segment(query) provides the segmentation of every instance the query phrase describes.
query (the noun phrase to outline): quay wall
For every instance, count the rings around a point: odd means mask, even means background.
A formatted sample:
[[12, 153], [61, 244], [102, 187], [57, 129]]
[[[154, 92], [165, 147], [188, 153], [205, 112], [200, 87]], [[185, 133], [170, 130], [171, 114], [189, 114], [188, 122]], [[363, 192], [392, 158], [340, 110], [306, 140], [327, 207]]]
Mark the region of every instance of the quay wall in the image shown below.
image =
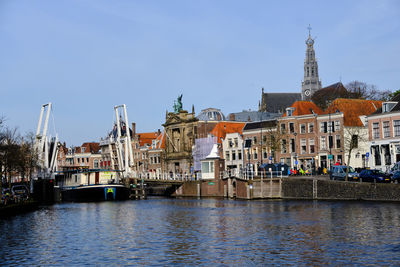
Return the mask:
[[207, 181], [186, 182], [176, 190], [173, 196], [192, 197], [222, 197], [244, 199], [269, 199], [273, 198], [282, 199], [297, 199], [320, 200], [357, 200], [380, 201], [400, 201], [400, 184], [392, 184], [349, 182], [325, 180], [309, 178], [305, 178], [278, 178], [262, 180], [254, 180], [248, 181], [236, 179], [231, 179]]

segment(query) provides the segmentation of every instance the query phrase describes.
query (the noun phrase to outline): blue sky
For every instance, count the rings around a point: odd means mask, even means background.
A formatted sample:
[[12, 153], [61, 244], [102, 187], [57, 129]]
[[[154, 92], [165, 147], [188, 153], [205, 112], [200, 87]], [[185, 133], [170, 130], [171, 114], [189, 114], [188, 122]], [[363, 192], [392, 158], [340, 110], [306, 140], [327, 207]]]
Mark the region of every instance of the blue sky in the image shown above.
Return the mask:
[[162, 127], [166, 110], [172, 111], [173, 102], [179, 94], [183, 94], [183, 107], [189, 111], [194, 104], [196, 112], [209, 107], [219, 108], [226, 114], [246, 109], [257, 110], [262, 87], [268, 92], [300, 92], [308, 31], [307, 26], [311, 23], [322, 86], [326, 86], [341, 80], [344, 84], [356, 80], [374, 84], [380, 89], [400, 90], [400, 1], [239, 1], [173, 0], [145, 1], [90, 1], [43, 1], [1, 0], [0, 7], [0, 114], [7, 118], [7, 125], [18, 128], [21, 133], [36, 130], [41, 104], [53, 102], [54, 123], [49, 129], [56, 129], [60, 139], [70, 145], [79, 145], [86, 141], [97, 141], [111, 129], [114, 118], [113, 107], [120, 104], [127, 104], [129, 120], [136, 122], [138, 132], [154, 131]]

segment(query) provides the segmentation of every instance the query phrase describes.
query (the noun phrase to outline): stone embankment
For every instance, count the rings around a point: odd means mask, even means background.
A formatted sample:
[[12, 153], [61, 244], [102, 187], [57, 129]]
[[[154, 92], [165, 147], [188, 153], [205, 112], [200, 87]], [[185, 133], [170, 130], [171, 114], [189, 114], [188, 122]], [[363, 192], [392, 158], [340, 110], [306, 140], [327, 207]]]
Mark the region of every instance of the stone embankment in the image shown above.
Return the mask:
[[400, 201], [400, 184], [389, 184], [334, 181], [319, 179], [294, 177], [296, 178], [279, 178], [252, 180], [242, 180], [235, 178], [219, 179], [208, 181], [196, 181], [186, 182], [176, 190], [173, 196], [178, 197], [220, 197], [246, 199], [298, 199], [321, 200], [358, 200], [381, 201]]

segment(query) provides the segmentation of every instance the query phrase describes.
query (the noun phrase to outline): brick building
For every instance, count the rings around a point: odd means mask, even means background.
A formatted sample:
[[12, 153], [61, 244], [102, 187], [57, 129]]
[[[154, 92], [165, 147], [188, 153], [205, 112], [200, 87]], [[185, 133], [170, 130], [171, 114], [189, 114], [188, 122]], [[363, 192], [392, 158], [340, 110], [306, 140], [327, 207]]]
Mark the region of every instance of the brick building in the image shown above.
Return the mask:
[[393, 164], [400, 161], [400, 95], [398, 95], [389, 101], [383, 103], [382, 106], [373, 113], [367, 117], [367, 121], [369, 137], [369, 151], [370, 155], [369, 160], [369, 167], [387, 171]]
[[278, 120], [279, 133], [281, 134], [281, 146], [276, 157], [280, 162], [285, 163], [292, 168], [301, 168], [311, 170], [320, 166], [321, 166], [318, 161], [319, 148], [318, 129], [318, 116], [323, 114], [324, 112], [312, 102], [308, 101], [297, 101], [286, 109], [286, 113]]

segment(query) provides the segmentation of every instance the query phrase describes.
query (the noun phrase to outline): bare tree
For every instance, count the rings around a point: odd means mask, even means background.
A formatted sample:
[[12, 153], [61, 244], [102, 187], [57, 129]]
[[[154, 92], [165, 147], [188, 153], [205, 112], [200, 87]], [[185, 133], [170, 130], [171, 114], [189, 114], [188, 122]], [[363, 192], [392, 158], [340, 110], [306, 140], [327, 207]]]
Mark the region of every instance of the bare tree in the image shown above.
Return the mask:
[[378, 90], [376, 86], [377, 85], [369, 84], [355, 80], [351, 82], [346, 85], [346, 89], [348, 90], [348, 98], [365, 99], [376, 100], [380, 100], [384, 101], [389, 99], [392, 92], [389, 90]]
[[348, 181], [348, 174], [351, 161], [351, 153], [355, 150], [357, 149], [364, 144], [368, 143], [368, 135], [367, 130], [363, 127], [345, 127], [344, 130], [344, 152], [348, 154], [345, 181]]
[[0, 164], [2, 167], [2, 174], [8, 182], [10, 188], [11, 186], [11, 178], [14, 173], [18, 172], [21, 158], [20, 155], [21, 152], [19, 143], [20, 137], [18, 133], [16, 128], [12, 129], [8, 128], [4, 128], [2, 140], [0, 147]]
[[282, 141], [282, 140], [287, 138], [287, 134], [285, 132], [281, 132], [278, 128], [278, 126], [272, 128], [268, 128], [262, 132], [264, 137], [263, 144], [265, 141], [265, 147], [268, 148], [271, 154], [275, 161], [275, 153], [281, 151]]

